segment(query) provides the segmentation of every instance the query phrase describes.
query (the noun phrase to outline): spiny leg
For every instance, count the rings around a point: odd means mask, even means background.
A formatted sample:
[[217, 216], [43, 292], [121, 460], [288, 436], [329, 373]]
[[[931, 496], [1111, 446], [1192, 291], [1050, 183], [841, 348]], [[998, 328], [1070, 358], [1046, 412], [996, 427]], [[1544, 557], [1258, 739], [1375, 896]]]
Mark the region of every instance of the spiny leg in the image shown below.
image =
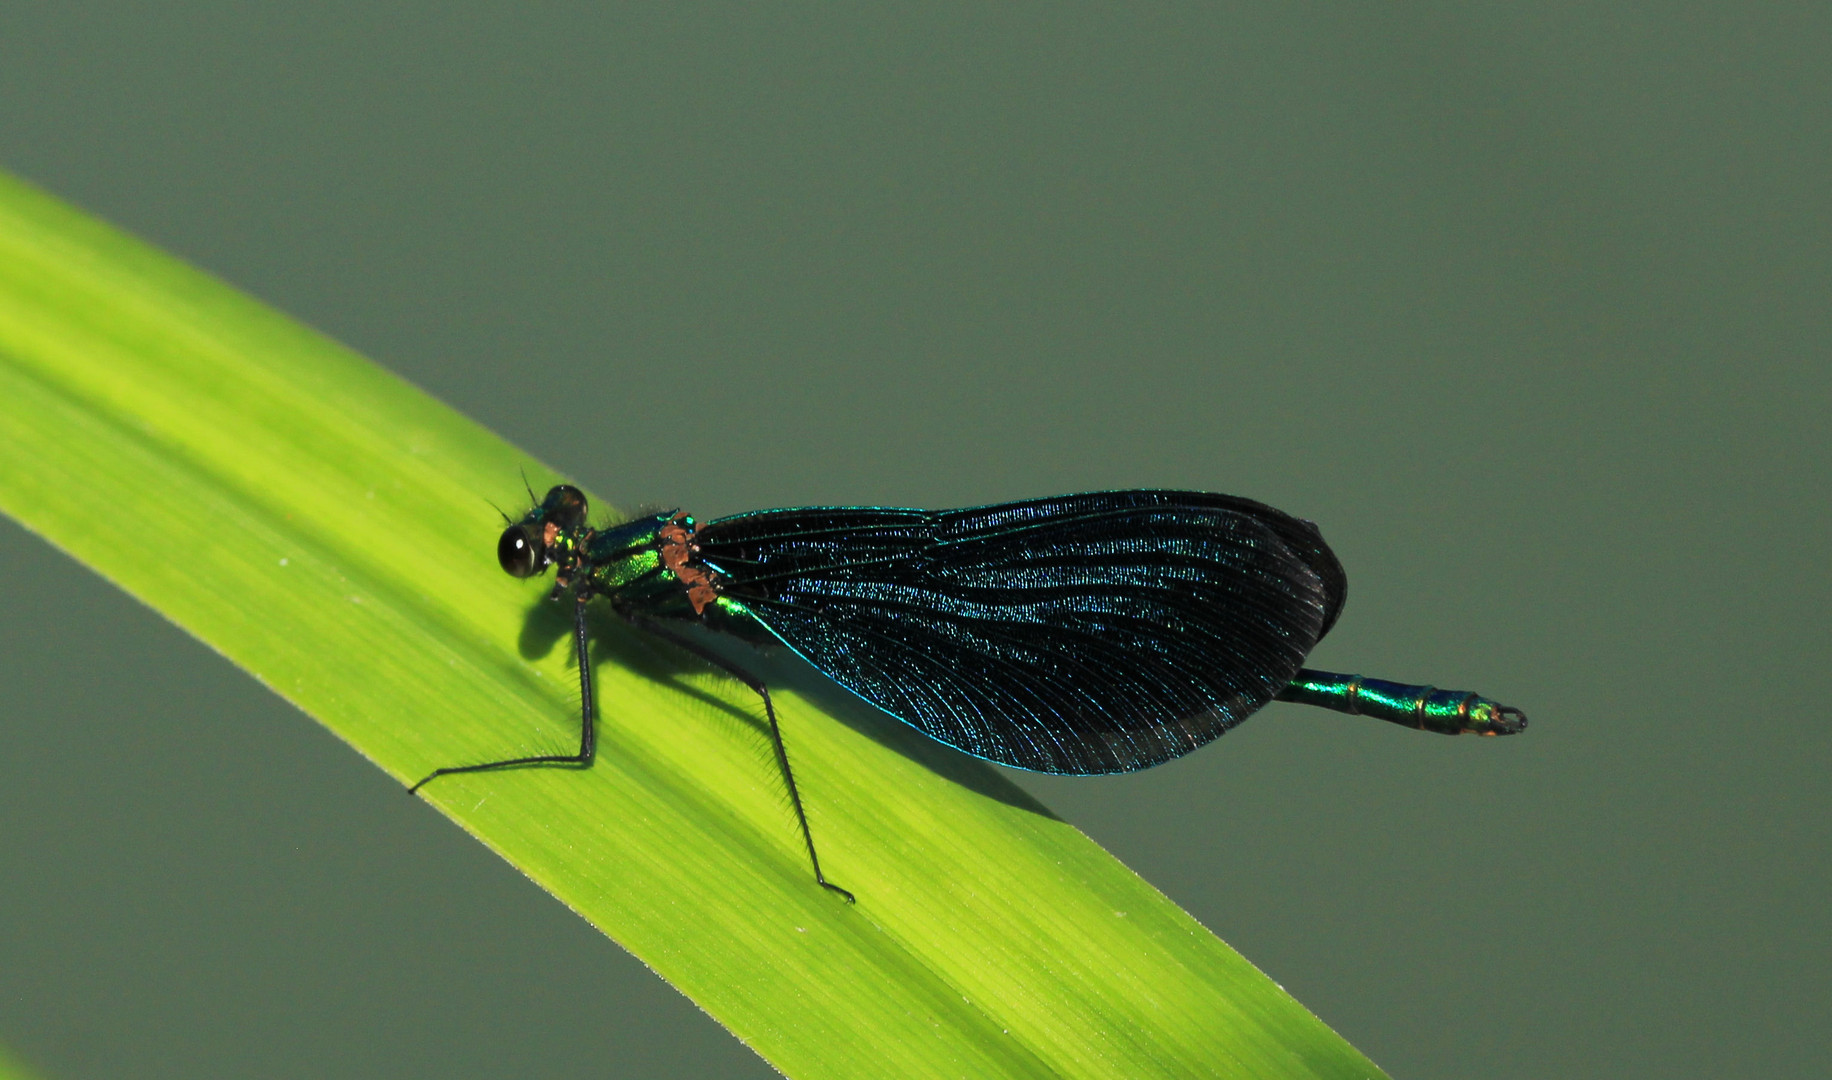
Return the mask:
[[576, 598], [574, 637], [581, 689], [581, 739], [578, 753], [570, 755], [544, 755], [524, 757], [480, 764], [437, 769], [407, 790], [412, 794], [439, 776], [531, 765], [567, 765], [589, 768], [595, 756], [595, 713], [594, 692], [588, 654], [588, 638], [586, 616], [589, 594], [582, 592]]
[[734, 677], [759, 694], [764, 704], [777, 761], [782, 772], [804, 839], [817, 883], [824, 888], [841, 895], [848, 903], [856, 903], [856, 898], [850, 891], [827, 880], [822, 873], [808, 821], [790, 765], [767, 684], [759, 678], [687, 637], [642, 616], [624, 613], [625, 618], [640, 629], [669, 641]]

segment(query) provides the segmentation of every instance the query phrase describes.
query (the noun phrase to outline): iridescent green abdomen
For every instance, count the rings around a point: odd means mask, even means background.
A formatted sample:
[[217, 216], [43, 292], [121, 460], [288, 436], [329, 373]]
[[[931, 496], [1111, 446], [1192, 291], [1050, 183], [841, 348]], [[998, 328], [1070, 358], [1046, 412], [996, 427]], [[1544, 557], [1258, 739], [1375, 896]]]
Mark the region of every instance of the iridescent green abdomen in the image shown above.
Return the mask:
[[1277, 696], [1279, 700], [1318, 706], [1353, 715], [1365, 715], [1409, 727], [1446, 734], [1470, 733], [1491, 736], [1519, 733], [1528, 723], [1522, 712], [1471, 692], [1439, 690], [1433, 686], [1401, 684], [1357, 675], [1347, 675], [1304, 669]]

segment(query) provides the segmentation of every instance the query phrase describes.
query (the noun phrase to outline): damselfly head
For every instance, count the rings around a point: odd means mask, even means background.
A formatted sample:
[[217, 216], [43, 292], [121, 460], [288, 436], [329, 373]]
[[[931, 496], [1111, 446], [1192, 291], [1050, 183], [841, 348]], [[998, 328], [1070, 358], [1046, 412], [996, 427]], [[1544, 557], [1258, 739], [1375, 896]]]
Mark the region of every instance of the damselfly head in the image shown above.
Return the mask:
[[554, 559], [552, 548], [556, 543], [568, 551], [573, 539], [570, 535], [584, 526], [589, 511], [587, 498], [580, 490], [570, 485], [557, 485], [550, 490], [538, 506], [534, 507], [522, 521], [510, 524], [499, 539], [498, 558], [504, 571], [518, 578], [527, 578], [542, 573]]

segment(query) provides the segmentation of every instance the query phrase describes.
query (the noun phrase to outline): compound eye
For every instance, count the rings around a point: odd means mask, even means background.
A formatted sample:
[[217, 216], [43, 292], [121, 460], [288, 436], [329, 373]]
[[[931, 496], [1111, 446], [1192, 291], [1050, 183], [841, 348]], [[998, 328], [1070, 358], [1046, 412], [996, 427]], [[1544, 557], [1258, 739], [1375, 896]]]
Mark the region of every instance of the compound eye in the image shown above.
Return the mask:
[[580, 490], [570, 485], [557, 485], [548, 492], [542, 504], [542, 516], [563, 531], [571, 531], [583, 525], [588, 515], [588, 501]]
[[499, 563], [504, 571], [517, 578], [526, 578], [534, 576], [544, 568], [543, 546], [538, 535], [527, 524], [515, 524], [506, 529], [499, 540], [498, 551]]

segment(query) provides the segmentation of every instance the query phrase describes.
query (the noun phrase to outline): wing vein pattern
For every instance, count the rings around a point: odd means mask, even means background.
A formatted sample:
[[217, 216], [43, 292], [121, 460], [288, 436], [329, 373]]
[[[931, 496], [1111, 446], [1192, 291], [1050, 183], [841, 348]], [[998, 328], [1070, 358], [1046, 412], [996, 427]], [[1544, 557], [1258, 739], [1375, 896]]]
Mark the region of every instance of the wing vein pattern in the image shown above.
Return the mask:
[[994, 762], [1043, 772], [1089, 774], [1136, 770], [1177, 757], [1210, 741], [1266, 703], [1296, 675], [1306, 654], [1332, 625], [1345, 597], [1345, 576], [1314, 525], [1248, 499], [1192, 492], [1118, 490], [948, 511], [883, 508], [812, 508], [762, 511], [709, 521], [696, 535], [702, 558], [720, 574], [722, 591], [742, 601], [768, 629], [842, 686], [934, 738]]

